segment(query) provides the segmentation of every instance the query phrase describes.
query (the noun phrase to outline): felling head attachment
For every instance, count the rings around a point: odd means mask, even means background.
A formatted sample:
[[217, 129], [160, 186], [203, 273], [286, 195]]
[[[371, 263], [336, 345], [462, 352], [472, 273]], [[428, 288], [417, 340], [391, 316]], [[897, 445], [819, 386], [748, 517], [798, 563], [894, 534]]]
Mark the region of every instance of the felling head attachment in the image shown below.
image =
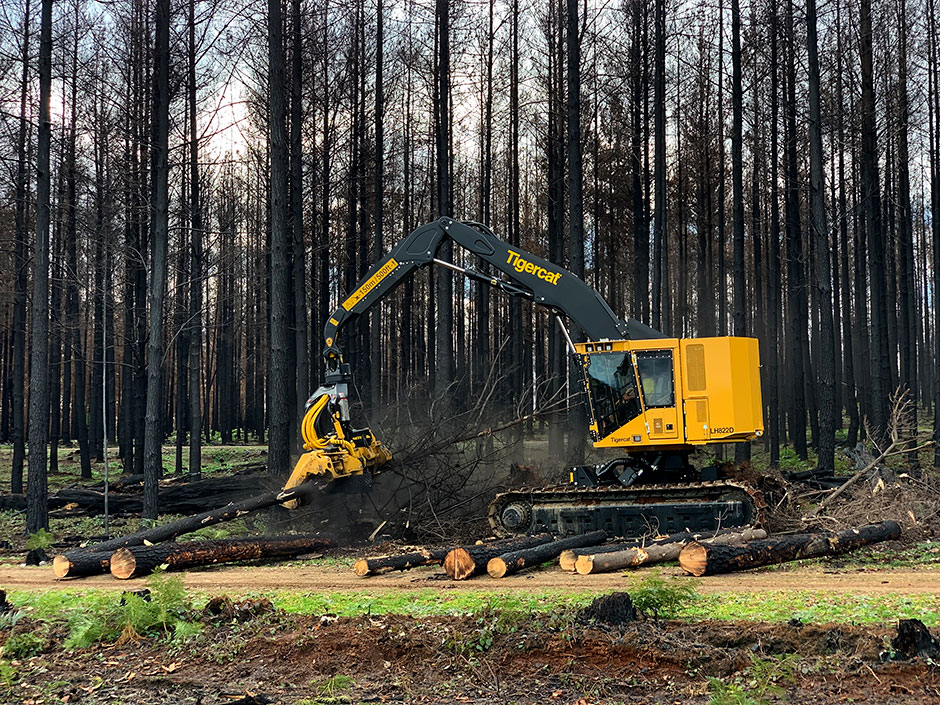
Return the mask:
[[[373, 473], [392, 459], [391, 453], [379, 442], [368, 428], [356, 429], [352, 427], [348, 400], [349, 364], [340, 364], [337, 370], [327, 375], [328, 384], [318, 389], [308, 400], [301, 428], [304, 444], [302, 453], [284, 489], [289, 489], [316, 477], [331, 483], [363, 477], [367, 470]], [[283, 505], [291, 509], [300, 506], [300, 501], [294, 500]], [[368, 486], [372, 483], [349, 483]]]

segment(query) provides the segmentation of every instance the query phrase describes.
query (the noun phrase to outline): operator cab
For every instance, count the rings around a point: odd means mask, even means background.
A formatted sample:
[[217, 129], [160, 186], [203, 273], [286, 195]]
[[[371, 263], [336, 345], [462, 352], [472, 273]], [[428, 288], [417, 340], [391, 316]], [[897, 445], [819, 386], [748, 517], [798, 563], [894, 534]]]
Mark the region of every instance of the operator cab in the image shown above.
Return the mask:
[[718, 337], [712, 338], [586, 342], [575, 346], [581, 357], [591, 417], [591, 436], [596, 447], [617, 447], [643, 451], [748, 439], [763, 435], [757, 340], [748, 338]]

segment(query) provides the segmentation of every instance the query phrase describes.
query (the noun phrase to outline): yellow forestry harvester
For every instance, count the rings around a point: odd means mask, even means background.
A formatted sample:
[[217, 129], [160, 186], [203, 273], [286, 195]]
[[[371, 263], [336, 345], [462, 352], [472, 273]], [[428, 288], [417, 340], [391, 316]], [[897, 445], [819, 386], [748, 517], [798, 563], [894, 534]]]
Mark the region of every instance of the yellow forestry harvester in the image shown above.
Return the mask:
[[[762, 502], [754, 490], [723, 475], [718, 467], [694, 468], [689, 455], [704, 445], [747, 441], [763, 434], [757, 339], [741, 337], [671, 338], [635, 320], [621, 320], [594, 289], [567, 270], [505, 242], [481, 224], [444, 218], [416, 229], [373, 266], [351, 295], [333, 312], [325, 327], [326, 383], [310, 399], [303, 423], [304, 451], [285, 488], [290, 488], [316, 476], [333, 479], [361, 477], [365, 484], [392, 456], [370, 430], [351, 427], [348, 396], [351, 372], [335, 340], [341, 328], [370, 309], [419, 267], [434, 263], [513, 296], [522, 297], [553, 311], [578, 369], [582, 371], [583, 390], [590, 419], [588, 432], [596, 448], [619, 448], [624, 456], [598, 465], [570, 468], [567, 485], [513, 490], [496, 496], [489, 508], [489, 520], [495, 531], [506, 536], [546, 531], [563, 536], [601, 529], [618, 536], [640, 536], [654, 529], [662, 533], [748, 525], [758, 520]], [[448, 239], [476, 256], [501, 276], [455, 265], [436, 256], [441, 245]], [[579, 328], [587, 342], [573, 343], [562, 316]]]

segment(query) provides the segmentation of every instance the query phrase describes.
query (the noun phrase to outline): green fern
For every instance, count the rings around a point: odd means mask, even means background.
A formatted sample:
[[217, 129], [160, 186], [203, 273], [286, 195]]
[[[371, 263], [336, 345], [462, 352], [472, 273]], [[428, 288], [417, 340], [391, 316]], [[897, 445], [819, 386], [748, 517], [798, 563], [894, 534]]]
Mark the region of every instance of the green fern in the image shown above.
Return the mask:
[[1, 684], [7, 687], [11, 687], [19, 677], [14, 667], [7, 660], [0, 659], [0, 684]]

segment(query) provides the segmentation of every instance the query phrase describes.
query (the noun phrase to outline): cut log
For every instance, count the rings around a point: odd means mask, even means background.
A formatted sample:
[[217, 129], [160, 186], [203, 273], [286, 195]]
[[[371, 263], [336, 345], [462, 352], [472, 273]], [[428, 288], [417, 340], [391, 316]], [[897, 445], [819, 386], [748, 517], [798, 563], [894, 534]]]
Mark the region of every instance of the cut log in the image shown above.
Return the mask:
[[443, 562], [444, 570], [452, 580], [463, 580], [480, 574], [486, 571], [487, 563], [492, 559], [505, 553], [528, 548], [551, 542], [553, 538], [548, 534], [540, 534], [535, 536], [516, 538], [494, 544], [485, 544], [466, 547], [459, 547], [449, 551]]
[[451, 549], [443, 549], [419, 551], [398, 555], [360, 559], [355, 562], [353, 569], [355, 574], [361, 577], [377, 575], [394, 571], [403, 571], [419, 566], [440, 565]]
[[[61, 557], [66, 561], [90, 566], [94, 564], [83, 559], [80, 554], [105, 552], [109, 555], [121, 547], [142, 545], [146, 542], [153, 544], [172, 539], [200, 529], [244, 516], [254, 511], [302, 497], [317, 490], [320, 484], [314, 480], [284, 491], [270, 492], [238, 502], [231, 502], [225, 506], [180, 519], [163, 525], [106, 541], [85, 548], [67, 552]], [[108, 571], [108, 567], [104, 567], [99, 573]], [[84, 573], [81, 575], [90, 575], [95, 573]], [[64, 565], [61, 559], [58, 564]]]
[[112, 551], [91, 552], [83, 551], [74, 551], [67, 554], [56, 555], [53, 560], [53, 570], [57, 579], [83, 577], [105, 573], [109, 570]]
[[[424, 549], [396, 555], [376, 557], [357, 560], [353, 567], [355, 574], [361, 577], [367, 577], [381, 574], [397, 570], [408, 570], [415, 567], [442, 564], [448, 553], [455, 549], [450, 547], [442, 549]], [[506, 550], [510, 549], [519, 541], [518, 536], [509, 538], [481, 540], [472, 545], [461, 547], [467, 550], [480, 546], [487, 546], [495, 548], [502, 547]]]
[[[621, 551], [579, 556], [576, 563], [577, 573], [584, 575], [611, 572], [627, 568], [657, 564], [677, 560], [683, 547], [695, 539], [686, 539], [677, 541], [633, 548]], [[697, 539], [704, 544], [722, 543], [739, 544], [748, 541], [767, 538], [766, 532], [761, 529], [748, 529], [735, 533], [728, 533], [708, 538], [702, 534]]]
[[332, 545], [332, 541], [320, 537], [302, 536], [291, 536], [278, 538], [259, 537], [210, 541], [199, 541], [179, 543], [173, 542], [150, 546], [125, 547], [113, 552], [110, 561], [110, 574], [119, 579], [128, 579], [149, 574], [158, 566], [166, 564], [168, 569], [177, 570], [220, 563], [244, 560], [293, 557], [301, 554], [321, 550]]
[[713, 575], [797, 560], [849, 552], [866, 545], [897, 538], [901, 535], [901, 527], [896, 521], [887, 521], [834, 533], [824, 534], [800, 534], [755, 541], [739, 546], [713, 544], [691, 543], [685, 546], [679, 556], [680, 566], [687, 572], [695, 576]]
[[564, 550], [593, 544], [604, 539], [607, 532], [600, 530], [585, 534], [566, 538], [546, 543], [527, 549], [520, 549], [502, 554], [489, 560], [487, 564], [487, 573], [494, 578], [501, 578], [518, 572], [526, 568], [539, 565], [558, 556]]
[[742, 526], [714, 531], [704, 532], [693, 532], [689, 531], [676, 533], [651, 539], [620, 541], [614, 543], [576, 548], [563, 551], [559, 558], [560, 567], [567, 571], [575, 571], [578, 558], [583, 555], [596, 555], [628, 550], [637, 548], [662, 545], [679, 542], [683, 544], [696, 540], [704, 536], [711, 537], [742, 532]]

